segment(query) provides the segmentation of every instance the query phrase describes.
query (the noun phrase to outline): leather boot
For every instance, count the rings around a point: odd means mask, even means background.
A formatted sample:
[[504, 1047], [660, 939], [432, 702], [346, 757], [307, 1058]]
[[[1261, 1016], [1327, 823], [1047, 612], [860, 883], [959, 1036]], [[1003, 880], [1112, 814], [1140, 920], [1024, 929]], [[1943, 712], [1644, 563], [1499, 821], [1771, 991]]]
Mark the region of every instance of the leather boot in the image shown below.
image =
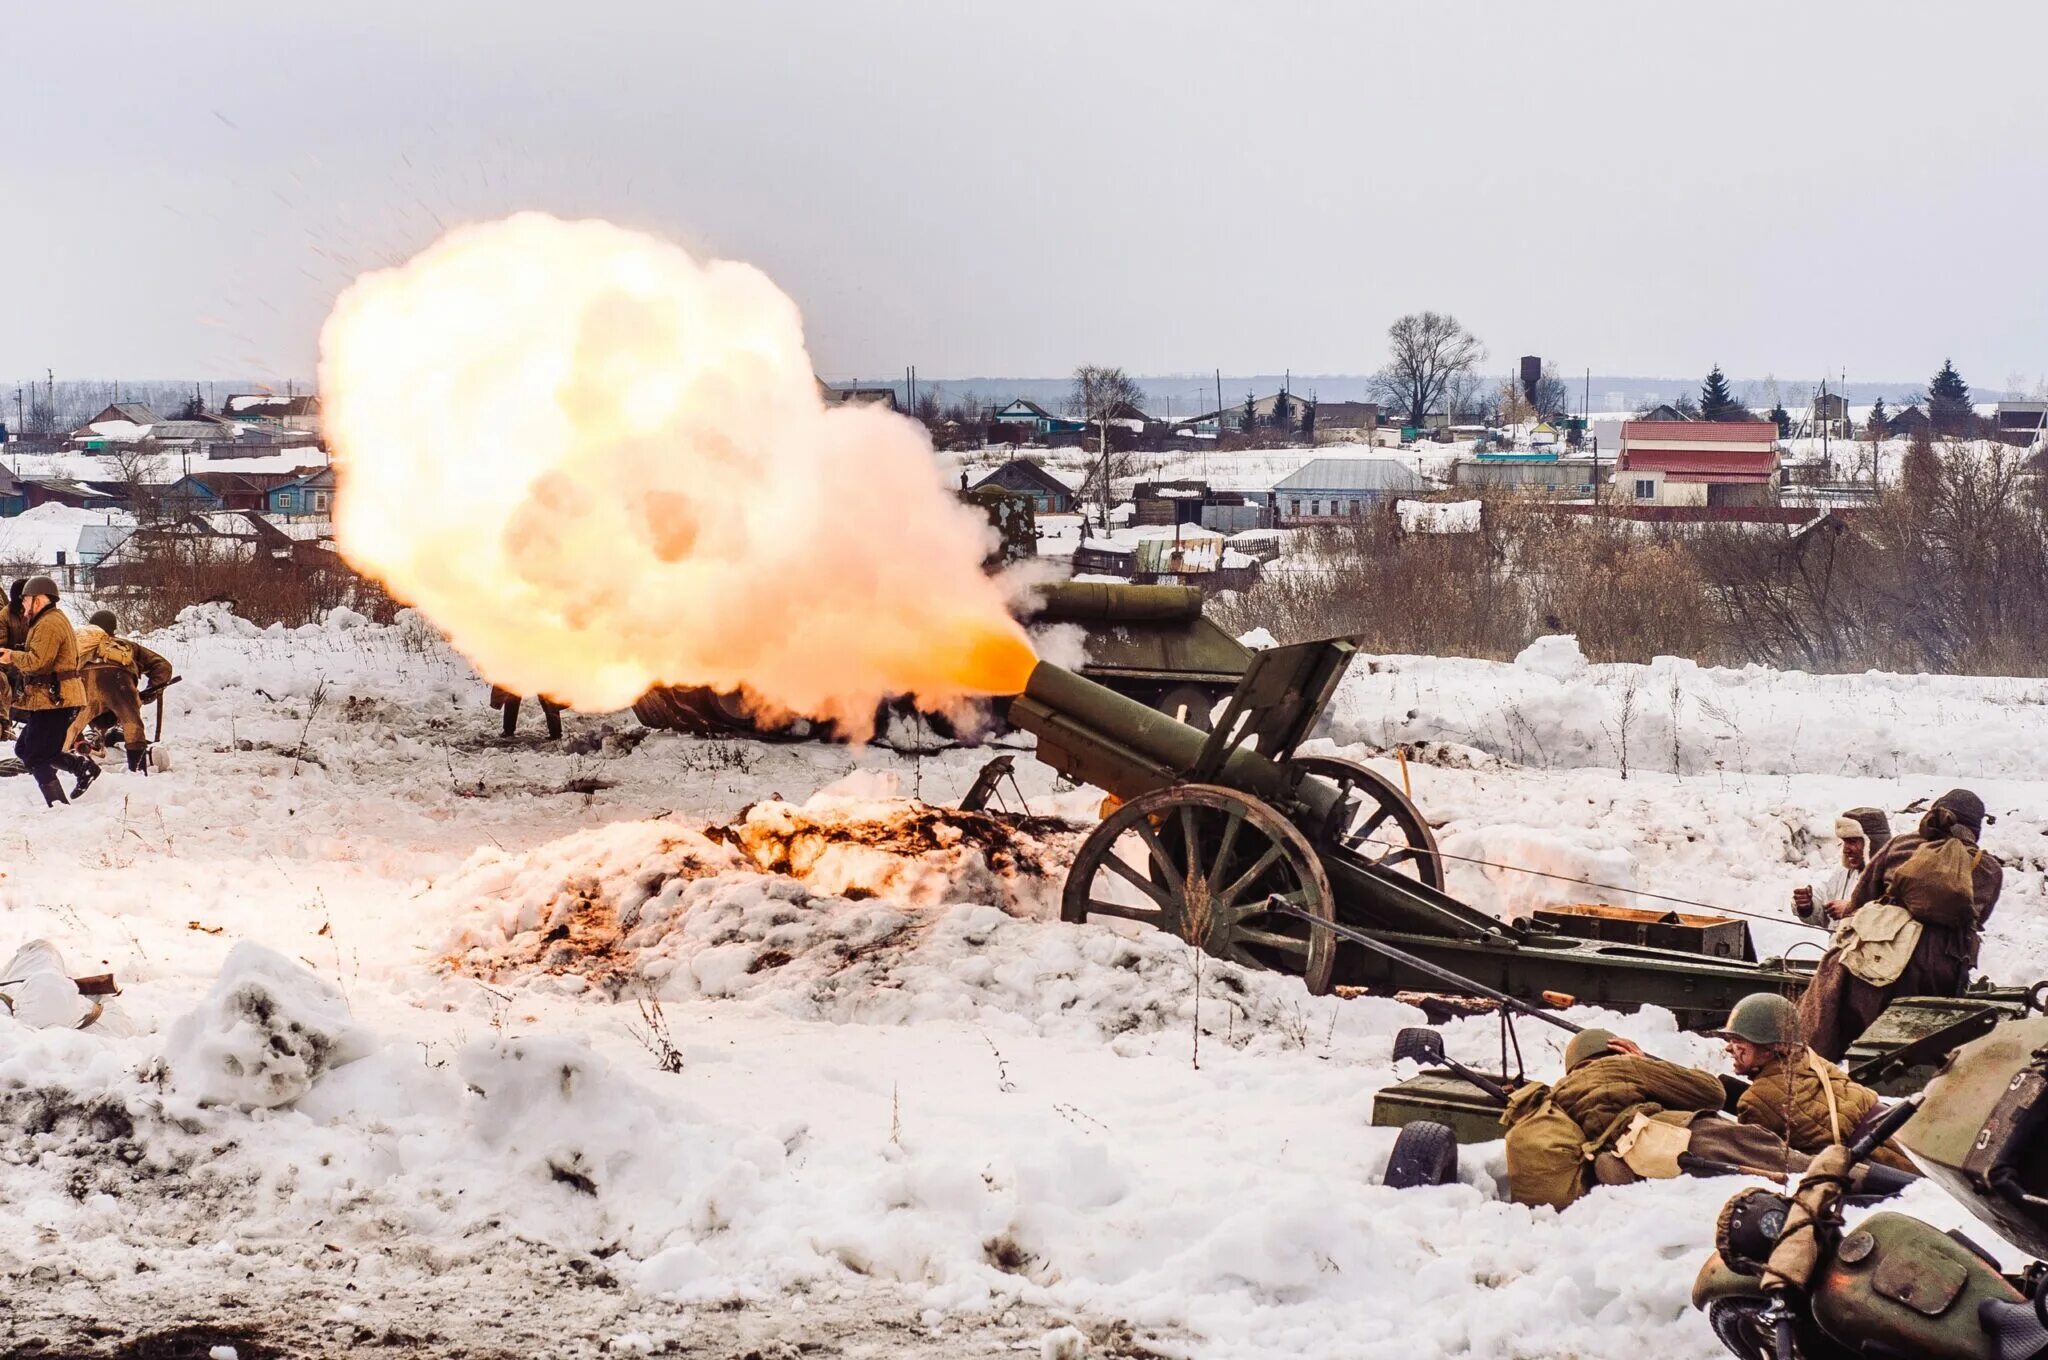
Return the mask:
[[40, 765], [33, 768], [34, 778], [46, 801], [46, 806], [69, 803], [64, 792], [53, 767], [46, 765]]
[[137, 743], [126, 748], [127, 767], [129, 771], [145, 775], [149, 774], [148, 748], [146, 743]]
[[75, 783], [70, 792], [70, 798], [75, 800], [81, 796], [101, 774], [101, 767], [88, 756], [79, 755], [74, 757], [73, 772], [75, 776]]

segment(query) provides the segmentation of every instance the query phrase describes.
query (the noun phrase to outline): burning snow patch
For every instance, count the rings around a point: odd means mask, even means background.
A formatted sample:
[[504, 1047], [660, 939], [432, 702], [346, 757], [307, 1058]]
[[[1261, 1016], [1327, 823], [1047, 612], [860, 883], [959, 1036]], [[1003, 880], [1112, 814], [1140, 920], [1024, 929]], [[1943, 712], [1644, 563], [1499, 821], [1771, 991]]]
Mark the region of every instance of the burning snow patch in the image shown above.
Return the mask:
[[710, 828], [708, 834], [735, 846], [763, 871], [793, 876], [820, 893], [854, 899], [887, 898], [919, 909], [966, 901], [992, 902], [1016, 916], [1053, 915], [1047, 887], [1071, 859], [1071, 826], [1054, 818], [1009, 818], [902, 801], [819, 807], [815, 802], [801, 807], [779, 802], [755, 803], [727, 826]]
[[732, 822], [699, 832], [654, 822], [620, 824], [578, 833], [520, 856], [484, 851], [433, 890], [462, 915], [446, 959], [450, 968], [494, 979], [542, 979], [571, 992], [592, 986], [615, 998], [637, 984], [663, 992], [725, 994], [744, 989], [744, 979], [781, 967], [830, 935], [829, 956], [841, 967], [879, 948], [908, 941], [936, 909], [963, 903], [990, 904], [1019, 917], [1053, 915], [1053, 892], [1071, 854], [1069, 827], [1051, 818], [1009, 819], [900, 800], [856, 801], [825, 794], [800, 807], [780, 802], [757, 803]]

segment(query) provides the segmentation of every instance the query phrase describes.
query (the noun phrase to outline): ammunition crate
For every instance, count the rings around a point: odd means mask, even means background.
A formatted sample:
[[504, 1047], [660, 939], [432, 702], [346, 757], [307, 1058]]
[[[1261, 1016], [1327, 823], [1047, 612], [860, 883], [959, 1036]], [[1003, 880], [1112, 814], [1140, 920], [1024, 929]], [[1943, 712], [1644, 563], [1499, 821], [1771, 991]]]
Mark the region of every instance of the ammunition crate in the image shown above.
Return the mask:
[[[1399, 1128], [1416, 1121], [1438, 1122], [1451, 1128], [1460, 1145], [1500, 1140], [1506, 1134], [1500, 1122], [1503, 1107], [1485, 1092], [1452, 1073], [1439, 1069], [1425, 1069], [1413, 1078], [1382, 1088], [1374, 1098], [1372, 1126]], [[1510, 1078], [1494, 1077], [1503, 1086], [1511, 1085]]]
[[1532, 913], [1532, 920], [1572, 938], [1674, 950], [1706, 957], [1752, 961], [1756, 960], [1747, 925], [1738, 918], [1657, 911], [1589, 903], [1539, 908]]

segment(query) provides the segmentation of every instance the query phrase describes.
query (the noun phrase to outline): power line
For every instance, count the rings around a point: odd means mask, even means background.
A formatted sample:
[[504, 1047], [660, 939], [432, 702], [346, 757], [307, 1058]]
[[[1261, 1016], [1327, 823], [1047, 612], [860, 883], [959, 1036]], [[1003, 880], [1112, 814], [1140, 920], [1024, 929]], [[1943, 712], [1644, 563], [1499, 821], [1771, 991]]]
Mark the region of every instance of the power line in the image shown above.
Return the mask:
[[1556, 880], [1582, 886], [1699, 908], [1710, 912], [1810, 930], [1825, 934], [1831, 933], [1831, 929], [1804, 922], [1722, 907], [1715, 904], [1538, 870], [1516, 865], [1448, 853], [1440, 850], [1373, 838], [1346, 838], [1353, 844], [1370, 844], [1422, 854], [1433, 855], [1441, 860], [1451, 860]]

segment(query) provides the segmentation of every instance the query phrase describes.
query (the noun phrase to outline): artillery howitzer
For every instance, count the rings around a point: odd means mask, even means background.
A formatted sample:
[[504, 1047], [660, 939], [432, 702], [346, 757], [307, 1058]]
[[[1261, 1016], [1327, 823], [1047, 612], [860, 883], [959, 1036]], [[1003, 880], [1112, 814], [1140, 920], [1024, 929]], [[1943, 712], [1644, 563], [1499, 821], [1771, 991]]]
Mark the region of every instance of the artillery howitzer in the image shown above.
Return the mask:
[[[1071, 779], [1103, 788], [1116, 804], [1081, 845], [1062, 893], [1062, 919], [1119, 918], [1155, 925], [1232, 962], [1299, 975], [1313, 994], [1346, 984], [1384, 993], [1494, 997], [1507, 1013], [1533, 1005], [1593, 1004], [1620, 1010], [1661, 1005], [1688, 1028], [1725, 1017], [1738, 999], [1758, 990], [1797, 995], [1812, 977], [1810, 967], [1757, 957], [1739, 919], [1592, 906], [1546, 908], [1522, 923], [1506, 923], [1447, 894], [1441, 856], [1427, 821], [1397, 785], [1355, 761], [1297, 754], [1340, 683], [1355, 649], [1333, 639], [1273, 649], [1254, 656], [1221, 717], [1206, 733], [1049, 663], [1040, 663], [1007, 712], [1013, 725], [1038, 737], [1038, 758]], [[1959, 998], [1898, 998], [1851, 1052], [1852, 1074], [1889, 1093], [1917, 1088], [1950, 1051], [2027, 1006], [2024, 990], [1980, 986]], [[1451, 1124], [1465, 1142], [1498, 1137], [1498, 1097], [1455, 1073], [1427, 1074], [1381, 1091], [1374, 1123], [1400, 1125], [1422, 1117]]]
[[1409, 956], [1528, 1002], [1572, 1000], [1625, 1010], [1652, 1003], [1670, 1009], [1687, 1025], [1719, 1017], [1750, 991], [1802, 988], [1810, 974], [1775, 961], [1756, 962], [1746, 940], [1725, 958], [1609, 938], [1619, 918], [1608, 908], [1577, 918], [1567, 909], [1526, 924], [1505, 923], [1446, 894], [1440, 857], [1429, 824], [1395, 784], [1354, 761], [1296, 753], [1328, 705], [1354, 653], [1350, 643], [1330, 639], [1257, 653], [1213, 730], [1207, 734], [1050, 663], [1041, 663], [1007, 710], [1011, 724], [1038, 737], [1038, 757], [1071, 779], [1099, 786], [1119, 802], [1081, 846], [1063, 892], [1062, 919], [1119, 918], [1154, 924], [1230, 961], [1293, 973], [1318, 995], [1337, 985], [1442, 991], [1441, 978], [1397, 957], [1341, 940], [1321, 922], [1344, 925], [1391, 944]]

